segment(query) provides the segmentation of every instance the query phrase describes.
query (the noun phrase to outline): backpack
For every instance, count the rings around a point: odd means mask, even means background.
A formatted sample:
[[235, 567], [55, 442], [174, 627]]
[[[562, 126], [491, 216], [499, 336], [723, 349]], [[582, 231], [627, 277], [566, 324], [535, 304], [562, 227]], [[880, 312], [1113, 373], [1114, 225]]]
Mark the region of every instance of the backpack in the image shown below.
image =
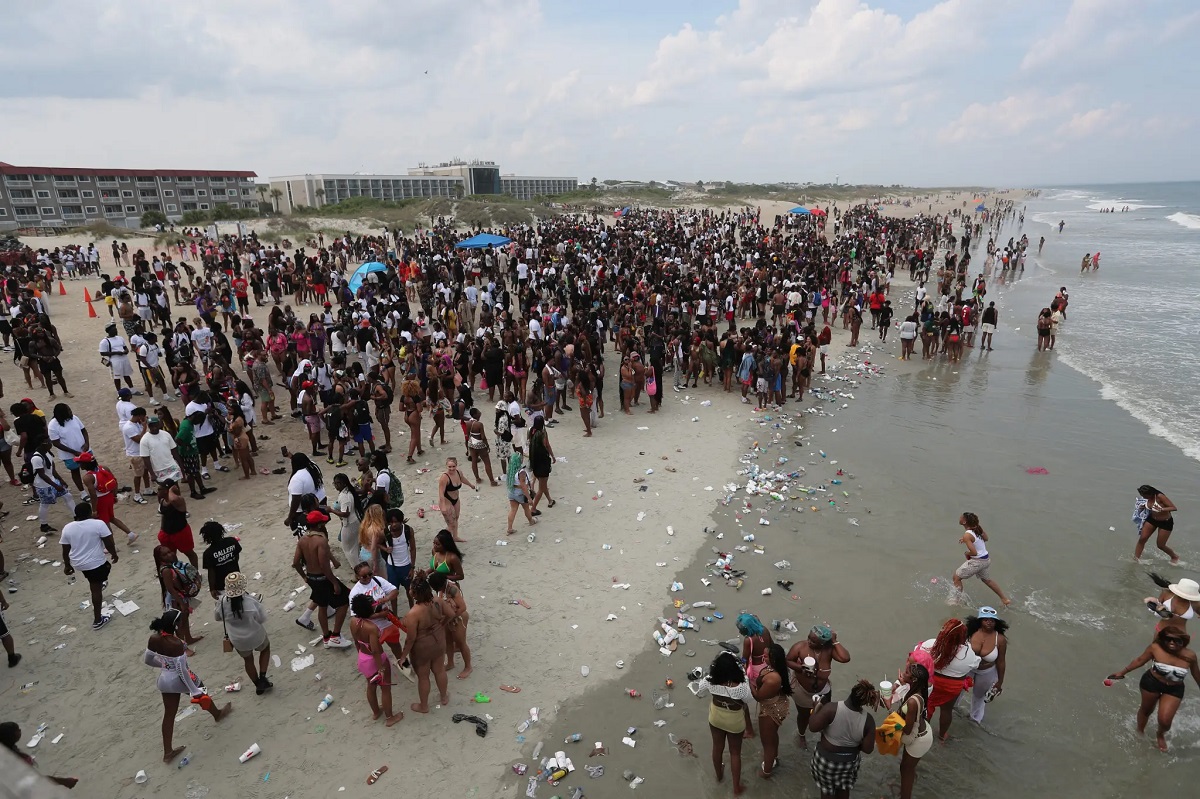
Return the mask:
[[196, 568], [187, 560], [177, 562], [165, 567], [175, 571], [180, 580], [182, 593], [189, 599], [198, 595], [202, 584], [201, 576]]
[[18, 476], [20, 483], [24, 485], [29, 485], [33, 483], [35, 474], [29, 462], [25, 462], [21, 467]]
[[404, 502], [404, 498], [403, 489], [398, 476], [389, 469], [384, 469], [380, 472], [385, 472], [389, 475], [388, 504], [388, 508], [399, 508], [403, 506]]

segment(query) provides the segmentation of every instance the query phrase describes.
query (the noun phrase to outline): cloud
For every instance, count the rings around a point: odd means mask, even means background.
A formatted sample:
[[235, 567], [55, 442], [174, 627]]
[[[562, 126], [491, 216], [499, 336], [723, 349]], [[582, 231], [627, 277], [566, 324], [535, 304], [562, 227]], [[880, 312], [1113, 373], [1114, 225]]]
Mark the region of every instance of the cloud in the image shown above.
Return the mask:
[[[864, 182], [946, 184], [1041, 179], [1050, 165], [1085, 183], [1124, 163], [1172, 178], [1189, 158], [1186, 136], [1200, 118], [1187, 65], [1200, 14], [1189, 0], [1005, 0], [724, 0], [718, 13], [707, 3], [653, 6], [565, 4], [541, 0], [216, 0], [179, 5], [153, 0], [43, 0], [5, 8], [7, 27], [23, 32], [0, 47], [0, 92], [6, 121], [3, 159], [12, 163], [93, 166], [255, 169], [260, 175], [360, 171], [391, 172], [453, 156], [496, 159], [505, 172], [609, 177], [771, 181], [832, 178], [831, 171]], [[1139, 136], [1156, 137], [1153, 152], [1133, 154], [1127, 143]], [[1075, 158], [1061, 158], [1066, 141]]]

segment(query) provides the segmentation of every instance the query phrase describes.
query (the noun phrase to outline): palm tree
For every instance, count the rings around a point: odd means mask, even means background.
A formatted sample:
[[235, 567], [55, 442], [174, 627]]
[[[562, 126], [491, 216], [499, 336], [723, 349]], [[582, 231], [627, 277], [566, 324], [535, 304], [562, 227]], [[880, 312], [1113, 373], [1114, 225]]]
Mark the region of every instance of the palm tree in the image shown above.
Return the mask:
[[592, 177], [590, 181], [591, 190], [594, 192], [597, 190], [598, 181], [596, 177]]
[[325, 191], [323, 187], [319, 187], [314, 191], [318, 201], [318, 208], [323, 204], [323, 199], [325, 195]]
[[269, 187], [264, 184], [260, 184], [255, 188], [260, 198], [260, 202], [264, 202]]
[[273, 201], [274, 209], [278, 214], [279, 210], [279, 198], [283, 196], [283, 191], [277, 188], [272, 188], [269, 193]]

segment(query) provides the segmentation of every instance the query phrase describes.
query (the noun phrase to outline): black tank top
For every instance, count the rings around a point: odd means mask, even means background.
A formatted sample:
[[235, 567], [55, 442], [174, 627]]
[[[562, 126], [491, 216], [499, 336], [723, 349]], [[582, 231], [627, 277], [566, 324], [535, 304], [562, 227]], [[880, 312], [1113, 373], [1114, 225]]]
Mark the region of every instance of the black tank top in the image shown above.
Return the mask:
[[186, 513], [166, 503], [160, 503], [162, 514], [162, 530], [169, 535], [179, 532], [188, 526], [188, 522]]

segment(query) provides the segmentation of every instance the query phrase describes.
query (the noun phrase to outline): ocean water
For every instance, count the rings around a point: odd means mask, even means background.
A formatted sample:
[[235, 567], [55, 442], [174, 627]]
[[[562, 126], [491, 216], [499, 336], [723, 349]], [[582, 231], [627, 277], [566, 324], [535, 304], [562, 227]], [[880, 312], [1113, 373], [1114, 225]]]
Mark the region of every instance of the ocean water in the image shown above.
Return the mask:
[[[1200, 380], [1200, 220], [1200, 181], [1077, 187], [1046, 190], [1030, 203], [1024, 229], [1034, 243], [1044, 234], [1048, 241], [1039, 264], [1052, 270], [1070, 292], [1071, 335], [1063, 338], [1059, 359], [1100, 383], [1103, 398], [1116, 402], [1158, 435], [1178, 446], [1190, 457], [1200, 460], [1200, 394], [1192, 389]], [[1100, 271], [1079, 275], [1079, 262], [1085, 253], [1101, 252]], [[1056, 231], [1059, 220], [1067, 222], [1061, 235]], [[1118, 213], [1100, 213], [1099, 209], [1117, 207]]]

